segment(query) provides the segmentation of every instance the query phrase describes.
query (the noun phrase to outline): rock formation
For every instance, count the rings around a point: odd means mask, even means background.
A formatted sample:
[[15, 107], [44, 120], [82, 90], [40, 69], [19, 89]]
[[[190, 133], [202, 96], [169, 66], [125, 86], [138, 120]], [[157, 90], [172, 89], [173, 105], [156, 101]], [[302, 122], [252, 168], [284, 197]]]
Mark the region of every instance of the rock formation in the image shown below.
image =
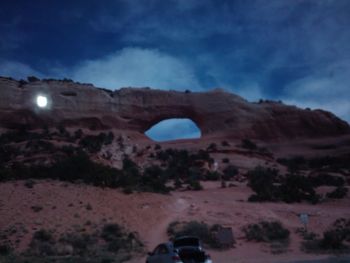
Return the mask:
[[[216, 136], [237, 139], [248, 138], [266, 141], [273, 140], [334, 136], [350, 134], [350, 128], [348, 124], [329, 112], [321, 110], [305, 110], [275, 102], [269, 102], [251, 103], [236, 95], [220, 90], [215, 90], [207, 92], [186, 92], [155, 90], [147, 88], [124, 88], [114, 91], [97, 88], [89, 84], [81, 84], [70, 81], [47, 80], [27, 82], [19, 81], [7, 78], [0, 78], [0, 126], [4, 128], [16, 128], [20, 127], [39, 128], [44, 126], [59, 125], [78, 127], [85, 127], [96, 130], [113, 128], [137, 132], [141, 134], [160, 121], [171, 118], [188, 118], [194, 121], [201, 130], [203, 137]], [[46, 108], [40, 108], [35, 104], [36, 97], [41, 94], [48, 98], [48, 104]]]

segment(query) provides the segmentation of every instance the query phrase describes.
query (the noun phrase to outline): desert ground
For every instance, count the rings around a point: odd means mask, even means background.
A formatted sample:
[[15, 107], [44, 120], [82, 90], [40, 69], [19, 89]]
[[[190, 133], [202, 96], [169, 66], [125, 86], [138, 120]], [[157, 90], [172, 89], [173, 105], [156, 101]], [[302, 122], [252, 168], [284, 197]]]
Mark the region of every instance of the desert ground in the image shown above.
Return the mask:
[[[288, 262], [329, 257], [325, 255], [307, 254], [300, 250], [301, 238], [295, 231], [302, 226], [298, 216], [301, 212], [310, 214], [309, 230], [320, 234], [335, 220], [342, 217], [350, 218], [350, 196], [336, 202], [330, 201], [315, 205], [304, 203], [296, 204], [274, 203], [251, 203], [246, 201], [252, 191], [243, 184], [221, 189], [220, 182], [208, 182], [204, 184], [205, 189], [201, 191], [179, 191], [166, 195], [147, 193], [138, 193], [127, 195], [118, 190], [98, 188], [81, 184], [75, 184], [51, 180], [35, 181], [32, 189], [25, 186], [25, 181], [14, 181], [0, 184], [0, 229], [16, 229], [11, 236], [17, 251], [23, 251], [28, 245], [34, 232], [40, 229], [54, 229], [56, 234], [62, 233], [80, 227], [84, 227], [83, 231], [89, 232], [91, 230], [85, 223], [89, 221], [91, 225], [105, 223], [117, 223], [132, 231], [136, 231], [145, 246], [145, 251], [150, 251], [159, 243], [167, 241], [168, 237], [166, 233], [167, 226], [174, 221], [186, 221], [195, 220], [232, 227], [236, 243], [233, 248], [222, 250], [208, 250], [214, 262], [226, 263], [237, 262]], [[261, 220], [279, 220], [291, 233], [290, 243], [287, 248], [272, 247], [267, 244], [246, 241], [240, 228], [249, 223], [255, 223]], [[129, 263], [145, 262], [145, 255], [136, 255]], [[41, 207], [40, 211], [32, 211], [35, 206]]]

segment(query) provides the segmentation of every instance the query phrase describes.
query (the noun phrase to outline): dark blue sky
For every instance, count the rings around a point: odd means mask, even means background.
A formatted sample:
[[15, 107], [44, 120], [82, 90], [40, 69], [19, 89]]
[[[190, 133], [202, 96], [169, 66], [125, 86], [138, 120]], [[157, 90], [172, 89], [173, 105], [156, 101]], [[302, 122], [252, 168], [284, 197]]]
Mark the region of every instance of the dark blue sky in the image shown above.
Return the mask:
[[182, 90], [205, 90], [220, 86], [251, 100], [262, 98], [281, 100], [289, 104], [296, 104], [302, 107], [325, 108], [350, 122], [350, 0], [136, 0], [92, 1], [2, 0], [0, 12], [0, 75], [24, 78], [28, 75], [36, 75], [40, 77], [71, 78], [76, 81], [93, 83], [97, 86], [115, 89], [124, 86], [148, 86], [156, 88]]

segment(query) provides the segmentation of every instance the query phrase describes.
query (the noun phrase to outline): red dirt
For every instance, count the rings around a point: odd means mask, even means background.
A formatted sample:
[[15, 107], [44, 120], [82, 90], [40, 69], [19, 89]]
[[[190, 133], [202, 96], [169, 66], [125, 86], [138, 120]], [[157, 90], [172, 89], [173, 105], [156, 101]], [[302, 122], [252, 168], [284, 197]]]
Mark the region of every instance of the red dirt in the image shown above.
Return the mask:
[[[98, 188], [84, 185], [64, 183], [55, 181], [38, 181], [31, 189], [24, 186], [24, 181], [0, 183], [0, 229], [4, 230], [12, 226], [24, 226], [26, 231], [19, 230], [10, 237], [14, 240], [19, 239], [16, 249], [21, 252], [27, 247], [33, 233], [39, 229], [56, 229], [57, 234], [70, 230], [76, 226], [82, 226], [89, 220], [94, 224], [111, 223], [117, 223], [122, 225], [130, 231], [137, 231], [146, 246], [146, 250], [151, 250], [156, 245], [167, 240], [166, 229], [169, 223], [176, 220], [182, 221], [197, 220], [212, 224], [218, 223], [233, 228], [236, 241], [235, 248], [224, 251], [209, 251], [214, 262], [226, 263], [237, 262], [285, 262], [291, 260], [317, 258], [321, 256], [304, 254], [299, 248], [301, 239], [294, 231], [302, 225], [299, 221], [298, 214], [306, 212], [310, 214], [309, 230], [321, 234], [332, 222], [341, 217], [350, 218], [350, 196], [337, 202], [329, 201], [315, 205], [303, 203], [299, 204], [271, 203], [250, 203], [245, 201], [252, 191], [243, 184], [236, 187], [220, 188], [219, 182], [206, 183], [203, 191], [174, 192], [169, 195], [161, 195], [149, 193], [140, 193], [129, 195], [125, 195], [118, 190]], [[287, 252], [280, 254], [272, 254], [268, 245], [245, 241], [241, 228], [248, 223], [255, 223], [261, 220], [280, 220], [291, 232], [291, 240]], [[35, 213], [30, 207], [40, 205], [42, 210]], [[136, 258], [129, 263], [143, 262], [144, 258]], [[89, 203], [93, 210], [85, 209]], [[85, 231], [91, 230], [87, 226]]]

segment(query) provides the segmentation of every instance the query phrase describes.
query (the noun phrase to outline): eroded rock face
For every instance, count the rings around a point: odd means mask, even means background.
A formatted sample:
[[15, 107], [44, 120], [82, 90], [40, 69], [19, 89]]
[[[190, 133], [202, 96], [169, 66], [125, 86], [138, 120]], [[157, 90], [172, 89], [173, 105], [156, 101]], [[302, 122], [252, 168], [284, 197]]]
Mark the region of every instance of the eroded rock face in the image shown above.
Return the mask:
[[[81, 126], [96, 130], [113, 128], [134, 131], [143, 133], [161, 120], [172, 118], [188, 118], [193, 120], [201, 130], [203, 136], [216, 136], [239, 139], [244, 138], [263, 140], [270, 140], [332, 136], [336, 136], [350, 133], [350, 128], [348, 124], [329, 112], [318, 110], [305, 110], [275, 102], [251, 103], [236, 95], [219, 90], [215, 90], [207, 92], [185, 92], [154, 90], [147, 88], [128, 88], [112, 91], [96, 88], [91, 85], [81, 84], [65, 81], [36, 81], [28, 83], [22, 83], [13, 79], [0, 78], [0, 126], [7, 128], [17, 128], [23, 126], [34, 128], [49, 125]], [[40, 94], [48, 97], [48, 108], [41, 109], [36, 104], [36, 96]]]

